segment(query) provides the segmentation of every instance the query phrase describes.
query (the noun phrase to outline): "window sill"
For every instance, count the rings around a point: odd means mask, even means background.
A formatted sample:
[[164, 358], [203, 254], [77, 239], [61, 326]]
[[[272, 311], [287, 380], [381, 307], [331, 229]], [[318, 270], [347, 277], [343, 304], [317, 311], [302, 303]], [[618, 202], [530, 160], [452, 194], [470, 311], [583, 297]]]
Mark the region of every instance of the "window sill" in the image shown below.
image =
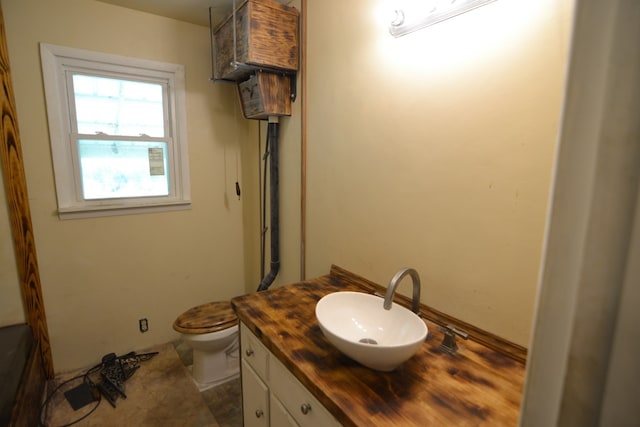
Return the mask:
[[178, 202], [170, 202], [166, 203], [149, 205], [123, 206], [94, 206], [88, 207], [84, 206], [80, 207], [72, 207], [62, 208], [58, 210], [60, 220], [77, 219], [111, 216], [143, 214], [184, 210], [191, 210], [191, 201], [180, 201]]

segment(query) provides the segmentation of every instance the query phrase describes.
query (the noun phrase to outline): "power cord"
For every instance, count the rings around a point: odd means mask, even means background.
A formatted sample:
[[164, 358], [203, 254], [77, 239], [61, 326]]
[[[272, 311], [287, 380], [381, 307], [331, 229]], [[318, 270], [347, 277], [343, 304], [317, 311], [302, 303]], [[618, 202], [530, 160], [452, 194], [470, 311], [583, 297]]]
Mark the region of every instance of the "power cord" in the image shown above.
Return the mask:
[[[39, 426], [43, 427], [47, 427], [46, 422], [42, 420], [43, 413], [46, 413], [46, 409], [52, 397], [65, 385], [71, 382], [82, 378], [84, 382], [88, 383], [92, 390], [96, 387], [90, 379], [90, 375], [96, 372], [101, 368], [102, 364], [98, 364], [85, 372], [84, 374], [73, 377], [57, 385], [44, 401], [41, 407], [39, 417]], [[65, 424], [58, 427], [66, 427], [71, 426], [89, 417], [98, 407], [102, 401], [102, 395], [98, 394], [97, 404], [86, 414], [70, 423]]]
[[[121, 356], [116, 356], [114, 352], [103, 356], [101, 363], [96, 365], [88, 370], [83, 374], [74, 377], [64, 381], [55, 387], [42, 404], [39, 416], [39, 426], [43, 427], [47, 427], [42, 418], [51, 399], [56, 392], [63, 386], [74, 380], [83, 379], [84, 383], [88, 385], [94, 398], [97, 399], [97, 403], [89, 412], [73, 422], [64, 425], [59, 427], [67, 427], [75, 424], [83, 420], [93, 413], [98, 407], [102, 401], [102, 394], [106, 398], [113, 407], [115, 407], [115, 402], [119, 395], [126, 396], [120, 387], [125, 380], [131, 377], [140, 366], [138, 362], [147, 361], [154, 357], [158, 352], [143, 353], [138, 355], [134, 351]], [[96, 374], [99, 370], [103, 380], [98, 383], [92, 381], [91, 375]]]

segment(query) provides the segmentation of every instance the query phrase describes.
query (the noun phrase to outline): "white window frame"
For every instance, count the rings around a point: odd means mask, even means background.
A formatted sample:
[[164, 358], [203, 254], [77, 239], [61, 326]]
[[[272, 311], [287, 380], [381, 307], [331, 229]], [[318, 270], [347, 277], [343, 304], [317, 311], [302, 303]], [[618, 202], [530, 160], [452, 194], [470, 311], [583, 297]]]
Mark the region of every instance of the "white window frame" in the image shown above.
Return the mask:
[[[184, 65], [147, 60], [40, 43], [40, 49], [57, 197], [59, 218], [64, 219], [130, 214], [187, 209], [191, 209], [186, 120]], [[169, 195], [158, 197], [134, 197], [84, 200], [82, 196], [82, 185], [80, 174], [79, 161], [72, 128], [73, 98], [69, 96], [67, 73], [79, 70], [108, 74], [115, 74], [124, 80], [128, 75], [133, 79], [161, 82], [167, 86], [169, 122], [166, 128], [174, 142], [169, 146]]]

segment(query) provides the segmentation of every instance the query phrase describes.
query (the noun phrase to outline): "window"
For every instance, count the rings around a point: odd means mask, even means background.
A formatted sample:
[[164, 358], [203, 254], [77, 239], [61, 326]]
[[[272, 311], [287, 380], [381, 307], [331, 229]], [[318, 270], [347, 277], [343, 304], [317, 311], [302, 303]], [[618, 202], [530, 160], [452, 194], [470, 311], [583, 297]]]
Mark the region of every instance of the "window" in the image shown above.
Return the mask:
[[41, 44], [41, 54], [59, 213], [62, 219], [190, 208], [190, 201], [184, 92], [184, 68], [180, 65], [117, 56], [45, 44]]

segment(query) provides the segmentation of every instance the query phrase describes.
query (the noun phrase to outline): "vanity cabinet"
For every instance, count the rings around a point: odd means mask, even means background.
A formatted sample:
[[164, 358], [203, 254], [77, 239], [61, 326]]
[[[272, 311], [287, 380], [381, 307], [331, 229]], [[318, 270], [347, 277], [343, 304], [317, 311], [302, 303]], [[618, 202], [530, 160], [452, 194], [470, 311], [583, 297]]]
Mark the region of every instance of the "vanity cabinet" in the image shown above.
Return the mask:
[[320, 403], [293, 375], [259, 340], [242, 322], [240, 328], [243, 407], [244, 426], [249, 427], [284, 426], [319, 427], [341, 426]]
[[[244, 382], [245, 425], [298, 426], [335, 426], [339, 425], [380, 427], [397, 426], [454, 426], [458, 427], [499, 426], [517, 426], [525, 374], [526, 350], [470, 325], [422, 305], [421, 311], [430, 331], [428, 338], [416, 354], [394, 372], [379, 372], [349, 360], [326, 340], [315, 317], [315, 307], [321, 298], [333, 292], [349, 292], [384, 293], [383, 287], [333, 265], [330, 274], [296, 283], [232, 298], [231, 303], [241, 323], [242, 373]], [[470, 338], [460, 343], [458, 352], [453, 356], [439, 347], [445, 336], [439, 325], [463, 325]], [[410, 307], [411, 299], [397, 294], [396, 299]], [[253, 424], [256, 418], [268, 419], [262, 424]]]

